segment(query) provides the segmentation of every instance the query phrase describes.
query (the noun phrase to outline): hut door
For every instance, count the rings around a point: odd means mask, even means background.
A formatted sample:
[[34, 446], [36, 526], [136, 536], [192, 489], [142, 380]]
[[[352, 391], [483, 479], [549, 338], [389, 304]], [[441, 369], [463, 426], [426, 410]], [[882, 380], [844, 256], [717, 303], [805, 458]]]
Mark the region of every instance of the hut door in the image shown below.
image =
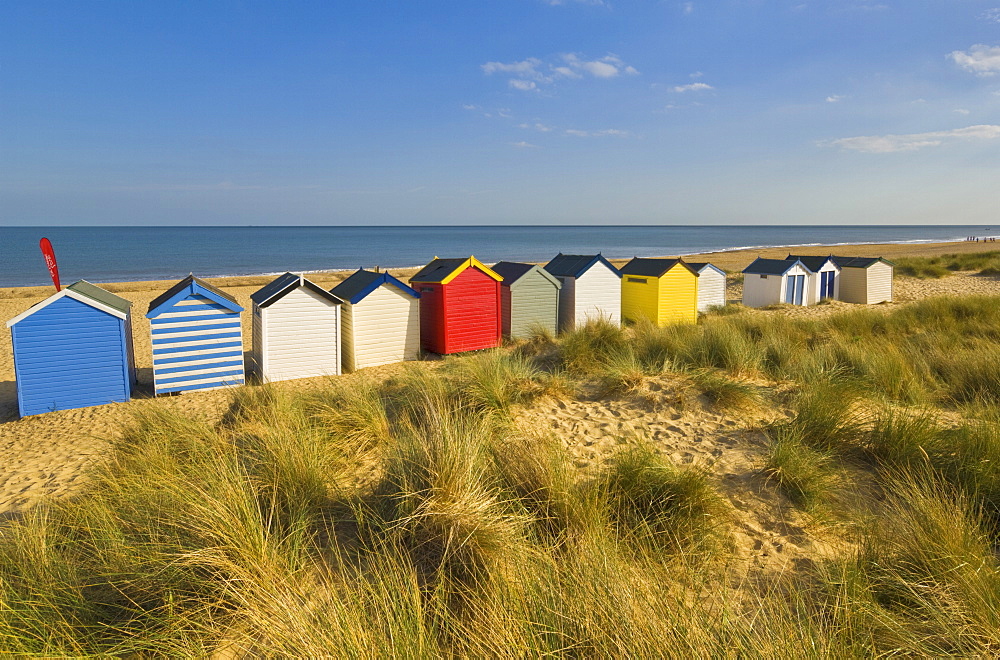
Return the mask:
[[821, 283], [820, 298], [832, 298], [834, 293], [834, 279], [835, 273], [832, 271], [829, 271], [821, 273]]

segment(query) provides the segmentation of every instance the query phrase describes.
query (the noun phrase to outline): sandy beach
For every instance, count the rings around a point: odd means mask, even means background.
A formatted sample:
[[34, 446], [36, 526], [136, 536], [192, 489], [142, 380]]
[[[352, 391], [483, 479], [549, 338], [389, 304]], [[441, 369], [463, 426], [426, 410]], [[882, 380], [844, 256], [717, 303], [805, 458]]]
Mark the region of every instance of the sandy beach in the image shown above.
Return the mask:
[[[86, 485], [86, 471], [99, 461], [121, 424], [143, 406], [162, 406], [211, 421], [219, 420], [228, 408], [228, 391], [198, 392], [158, 399], [152, 399], [149, 325], [144, 316], [149, 302], [174, 282], [113, 283], [105, 287], [133, 302], [135, 353], [139, 377], [138, 394], [133, 402], [57, 412], [18, 420], [14, 374], [9, 331], [0, 332], [0, 460], [5, 465], [0, 481], [0, 516], [15, 514], [43, 498], [70, 496]], [[741, 473], [731, 468], [734, 461], [745, 467], [753, 462], [756, 440], [741, 433], [734, 422], [718, 415], [686, 414], [683, 419], [661, 419], [654, 407], [635, 408], [632, 404], [612, 401], [580, 403], [565, 402], [525, 412], [532, 424], [550, 427], [564, 437], [566, 446], [582, 469], [598, 458], [605, 444], [620, 431], [644, 429], [679, 462], [716, 461], [721, 475]], [[965, 272], [938, 280], [924, 280], [896, 277], [896, 302], [879, 307], [885, 309], [934, 295], [1000, 294], [1000, 280]], [[1000, 249], [996, 244], [962, 242], [954, 243], [791, 248], [796, 253], [823, 255], [832, 253], [862, 256], [883, 256], [891, 260], [903, 256], [924, 256]], [[51, 294], [51, 287], [0, 288], [0, 319], [10, 319]], [[710, 261], [731, 272], [737, 273], [758, 256], [784, 258], [790, 248], [723, 252], [685, 257], [693, 261]], [[245, 277], [210, 280], [230, 293], [249, 310], [249, 295], [272, 278]], [[836, 302], [828, 305], [763, 312], [796, 315], [820, 315], [855, 306]], [[392, 365], [341, 377], [346, 378], [379, 378], [398, 370], [401, 365]], [[346, 277], [347, 273], [313, 274], [309, 276], [327, 289]], [[282, 387], [309, 388], [322, 386], [324, 378], [287, 382]], [[732, 276], [727, 297], [738, 302], [742, 291]], [[244, 316], [244, 344], [249, 346], [249, 313]], [[392, 271], [405, 278], [417, 269]]]

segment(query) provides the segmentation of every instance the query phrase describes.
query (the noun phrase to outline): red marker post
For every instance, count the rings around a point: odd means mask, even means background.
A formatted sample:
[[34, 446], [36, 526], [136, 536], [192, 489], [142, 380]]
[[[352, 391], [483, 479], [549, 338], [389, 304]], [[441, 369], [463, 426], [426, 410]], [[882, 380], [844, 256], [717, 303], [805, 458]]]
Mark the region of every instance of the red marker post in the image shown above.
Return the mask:
[[53, 248], [49, 239], [43, 237], [40, 241], [39, 245], [45, 259], [52, 280], [57, 292], [61, 290], [58, 268]]

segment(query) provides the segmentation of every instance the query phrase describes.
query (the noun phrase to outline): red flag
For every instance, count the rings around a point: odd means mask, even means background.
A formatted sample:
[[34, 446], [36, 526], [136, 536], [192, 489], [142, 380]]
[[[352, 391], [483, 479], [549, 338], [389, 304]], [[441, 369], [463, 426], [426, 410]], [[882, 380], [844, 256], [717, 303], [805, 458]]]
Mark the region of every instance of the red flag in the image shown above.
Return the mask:
[[57, 292], [61, 290], [58, 268], [53, 248], [48, 238], [41, 238], [39, 245], [44, 257], [52, 279]]

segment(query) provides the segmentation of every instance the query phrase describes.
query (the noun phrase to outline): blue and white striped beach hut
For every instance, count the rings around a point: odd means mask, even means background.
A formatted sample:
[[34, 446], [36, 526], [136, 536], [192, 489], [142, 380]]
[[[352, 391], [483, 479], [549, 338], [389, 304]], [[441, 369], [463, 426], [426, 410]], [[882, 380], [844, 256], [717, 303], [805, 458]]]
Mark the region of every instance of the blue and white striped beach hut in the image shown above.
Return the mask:
[[6, 322], [11, 331], [19, 411], [21, 416], [128, 401], [135, 383], [135, 372], [131, 333], [130, 302], [81, 279]]
[[242, 308], [232, 296], [192, 275], [182, 280], [151, 302], [147, 316], [151, 324], [154, 391], [156, 395], [185, 391], [204, 390], [244, 384], [244, 362], [241, 323]]

